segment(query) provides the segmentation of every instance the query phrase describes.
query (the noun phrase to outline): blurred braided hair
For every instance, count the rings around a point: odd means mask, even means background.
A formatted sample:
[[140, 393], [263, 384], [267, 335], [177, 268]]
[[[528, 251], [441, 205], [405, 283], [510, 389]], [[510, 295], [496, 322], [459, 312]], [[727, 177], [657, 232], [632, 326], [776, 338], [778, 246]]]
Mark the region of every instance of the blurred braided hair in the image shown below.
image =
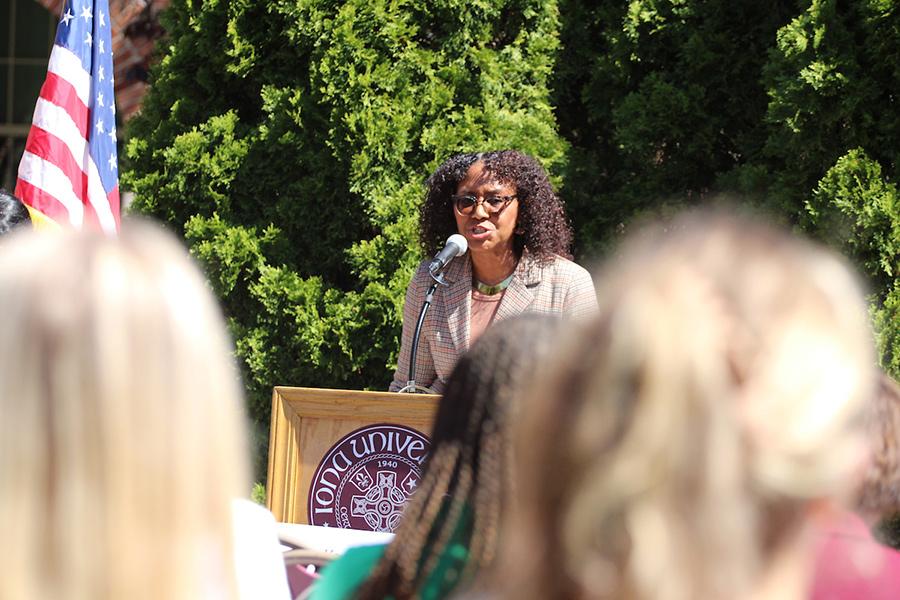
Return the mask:
[[361, 586], [356, 597], [362, 599], [379, 599], [390, 596], [398, 600], [417, 597], [451, 542], [467, 507], [471, 516], [465, 535], [469, 551], [466, 567], [456, 580], [447, 582], [448, 589], [472, 580], [476, 573], [492, 564], [498, 545], [501, 512], [512, 501], [515, 476], [511, 471], [512, 459], [511, 425], [519, 411], [519, 397], [540, 364], [549, 358], [559, 318], [528, 313], [492, 326], [460, 359], [450, 377], [433, 426], [430, 452], [418, 489], [405, 509], [394, 539], [366, 582]]

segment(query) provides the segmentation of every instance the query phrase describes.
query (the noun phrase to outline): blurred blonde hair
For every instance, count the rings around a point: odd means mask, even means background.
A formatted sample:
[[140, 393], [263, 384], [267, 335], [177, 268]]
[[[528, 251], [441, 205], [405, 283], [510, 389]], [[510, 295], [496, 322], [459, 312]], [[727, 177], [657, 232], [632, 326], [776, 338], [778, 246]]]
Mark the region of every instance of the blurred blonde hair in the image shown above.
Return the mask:
[[249, 491], [241, 392], [222, 318], [202, 276], [173, 238], [148, 224], [127, 224], [118, 239], [68, 232], [53, 234], [15, 234], [0, 246], [0, 302], [6, 318], [0, 332], [0, 530], [7, 550], [0, 565], [0, 597], [7, 599], [166, 599], [231, 598], [235, 595], [231, 534], [231, 500]]
[[550, 371], [552, 375], [537, 388], [521, 432], [521, 502], [510, 526], [503, 581], [514, 598], [737, 598], [750, 592], [772, 553], [799, 531], [805, 501], [837, 496], [852, 488], [849, 479], [864, 458], [860, 413], [874, 382], [874, 359], [863, 296], [848, 268], [830, 253], [765, 225], [722, 215], [694, 215], [651, 229], [628, 244], [599, 281], [601, 312], [592, 325], [573, 330]]

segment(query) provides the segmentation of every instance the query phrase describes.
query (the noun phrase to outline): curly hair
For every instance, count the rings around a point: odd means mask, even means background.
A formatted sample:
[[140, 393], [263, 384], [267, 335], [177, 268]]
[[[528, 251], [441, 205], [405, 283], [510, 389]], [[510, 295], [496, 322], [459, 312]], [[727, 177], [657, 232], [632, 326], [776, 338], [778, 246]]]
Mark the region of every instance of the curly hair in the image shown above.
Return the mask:
[[550, 358], [561, 322], [556, 316], [531, 313], [509, 319], [489, 329], [457, 363], [440, 403], [431, 434], [431, 449], [418, 488], [405, 509], [394, 539], [372, 573], [355, 595], [356, 600], [372, 600], [390, 597], [400, 600], [421, 597], [456, 535], [462, 534], [469, 549], [465, 567], [441, 582], [444, 595], [473, 580], [477, 573], [491, 567], [499, 544], [499, 531], [502, 511], [509, 508], [514, 496], [513, 449], [511, 435], [520, 411], [520, 398], [542, 364]]
[[0, 235], [7, 233], [18, 226], [31, 224], [30, 214], [25, 206], [19, 199], [2, 188], [0, 188]]
[[514, 237], [514, 249], [520, 257], [524, 249], [540, 260], [550, 260], [555, 254], [571, 259], [572, 230], [566, 215], [563, 203], [555, 192], [543, 167], [533, 158], [516, 150], [495, 151], [455, 155], [443, 163], [426, 181], [427, 191], [420, 215], [420, 238], [423, 249], [429, 256], [438, 251], [450, 234], [457, 233], [457, 228], [451, 198], [473, 164], [480, 161], [484, 166], [484, 170], [499, 182], [515, 186], [519, 207], [517, 230], [522, 231]]

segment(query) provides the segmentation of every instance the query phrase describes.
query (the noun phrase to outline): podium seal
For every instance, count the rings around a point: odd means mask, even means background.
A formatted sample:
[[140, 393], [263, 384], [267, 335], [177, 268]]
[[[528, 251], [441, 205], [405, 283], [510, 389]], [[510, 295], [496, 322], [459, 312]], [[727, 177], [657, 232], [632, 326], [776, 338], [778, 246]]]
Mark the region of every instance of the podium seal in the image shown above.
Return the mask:
[[430, 446], [428, 438], [414, 429], [399, 425], [377, 424], [355, 430], [338, 441], [326, 454], [318, 466], [313, 477], [308, 499], [308, 522], [313, 525], [387, 532], [392, 532], [398, 523], [404, 506], [418, 485], [422, 466]]

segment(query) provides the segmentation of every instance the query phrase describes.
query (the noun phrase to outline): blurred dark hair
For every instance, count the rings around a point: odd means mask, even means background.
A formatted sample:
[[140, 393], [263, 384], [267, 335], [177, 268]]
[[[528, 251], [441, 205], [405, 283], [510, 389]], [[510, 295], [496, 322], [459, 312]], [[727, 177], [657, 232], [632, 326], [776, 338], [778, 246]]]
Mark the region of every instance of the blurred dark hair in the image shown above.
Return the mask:
[[571, 259], [572, 230], [567, 219], [562, 201], [556, 194], [543, 167], [533, 158], [516, 150], [500, 150], [487, 152], [459, 154], [445, 161], [426, 181], [427, 193], [420, 215], [420, 240], [426, 254], [431, 255], [438, 251], [449, 236], [457, 231], [451, 198], [473, 164], [480, 161], [484, 166], [484, 170], [498, 181], [515, 186], [519, 207], [517, 227], [522, 232], [514, 237], [515, 252], [520, 255], [525, 248], [540, 260], [550, 260], [555, 254]]
[[21, 225], [31, 225], [31, 217], [25, 205], [17, 198], [0, 187], [0, 235], [6, 234], [11, 230]]
[[447, 548], [462, 531], [467, 538], [468, 556], [464, 571], [443, 584], [446, 594], [460, 583], [471, 581], [475, 574], [491, 565], [497, 550], [501, 514], [512, 503], [514, 482], [512, 448], [512, 428], [520, 409], [520, 397], [533, 378], [538, 366], [549, 358], [560, 322], [558, 317], [531, 313], [518, 316], [491, 327], [460, 359], [450, 377], [433, 426], [430, 451], [419, 486], [405, 509], [394, 539], [370, 577], [361, 587], [356, 597], [371, 599], [390, 597], [400, 600], [421, 596], [422, 590]]
[[877, 518], [894, 517], [900, 512], [900, 386], [885, 373], [881, 373], [877, 392], [868, 411], [867, 420], [871, 442], [872, 459], [862, 484], [858, 508], [868, 516], [877, 516]]

